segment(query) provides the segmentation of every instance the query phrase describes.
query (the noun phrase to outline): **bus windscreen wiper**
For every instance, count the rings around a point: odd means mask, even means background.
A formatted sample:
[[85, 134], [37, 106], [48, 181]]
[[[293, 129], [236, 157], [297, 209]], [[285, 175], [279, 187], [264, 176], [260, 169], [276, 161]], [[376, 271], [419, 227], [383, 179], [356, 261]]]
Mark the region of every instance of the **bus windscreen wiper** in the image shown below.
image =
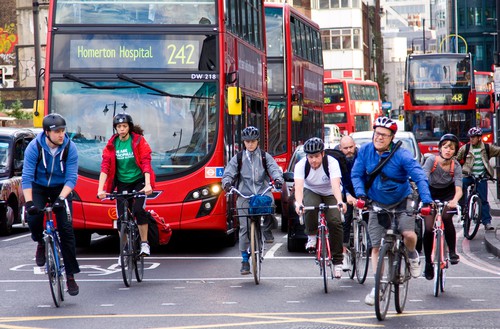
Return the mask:
[[138, 80], [129, 77], [123, 74], [118, 74], [117, 76], [118, 78], [148, 89], [153, 91], [156, 93], [149, 93], [147, 94], [159, 96], [164, 96], [176, 98], [197, 99], [213, 99], [209, 97], [190, 96], [186, 95], [172, 94], [169, 93], [153, 87], [146, 84]]
[[125, 89], [138, 88], [135, 86], [99, 86], [91, 83], [85, 80], [79, 78], [71, 74], [63, 74], [63, 77], [69, 80], [71, 80], [87, 86], [82, 88], [89, 88], [103, 90], [121, 89]]

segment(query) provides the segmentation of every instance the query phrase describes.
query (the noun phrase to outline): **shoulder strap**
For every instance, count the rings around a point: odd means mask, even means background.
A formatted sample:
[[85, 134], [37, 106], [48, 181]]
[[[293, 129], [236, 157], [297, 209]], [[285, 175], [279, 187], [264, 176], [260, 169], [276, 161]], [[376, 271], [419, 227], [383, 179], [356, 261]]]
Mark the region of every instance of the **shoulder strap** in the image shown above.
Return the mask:
[[376, 167], [372, 172], [368, 173], [369, 178], [366, 184], [365, 185], [365, 189], [366, 193], [369, 190], [375, 179], [380, 173], [385, 165], [395, 153], [400, 146], [402, 145], [402, 141], [400, 139], [395, 145], [393, 149], [387, 157], [379, 163]]
[[266, 152], [264, 150], [260, 149], [261, 153], [262, 161], [263, 166], [268, 176], [268, 177], [272, 179], [271, 175], [269, 173], [267, 166]]
[[[455, 161], [453, 160], [450, 165], [450, 172], [449, 172], [451, 177], [454, 178]], [[436, 170], [438, 163], [438, 159], [436, 155], [435, 160], [433, 166], [430, 172], [431, 173], [432, 173]]]
[[465, 147], [464, 156], [463, 155], [464, 162], [470, 150], [470, 143], [467, 143]]
[[431, 173], [432, 173], [436, 170], [438, 163], [438, 159], [436, 155], [435, 158], [433, 166], [430, 172]]
[[485, 148], [488, 159], [489, 161], [490, 155], [490, 146], [489, 144], [485, 144]]
[[[327, 156], [329, 155], [325, 154], [322, 161], [324, 171], [328, 178], [330, 177], [328, 160]], [[304, 179], [306, 179], [307, 178], [310, 171], [311, 167], [308, 160], [306, 158], [305, 169], [305, 174]]]
[[[241, 151], [237, 153], [237, 167], [238, 177], [239, 177], [242, 166], [242, 162], [243, 152], [245, 151]], [[265, 170], [268, 176], [271, 177], [267, 168], [267, 164], [266, 153], [264, 150], [260, 149], [261, 153], [262, 163]]]
[[236, 156], [237, 156], [237, 167], [238, 175], [241, 170], [242, 165], [242, 161], [243, 151], [239, 151], [241, 152], [238, 152]]
[[[38, 139], [36, 142], [38, 153], [37, 161], [35, 167], [34, 178], [35, 176], [36, 179], [38, 166], [43, 157], [43, 149]], [[70, 144], [70, 142], [68, 142], [64, 148], [62, 152], [62, 156], [61, 161], [66, 165]], [[46, 167], [46, 163], [44, 163], [45, 168]]]

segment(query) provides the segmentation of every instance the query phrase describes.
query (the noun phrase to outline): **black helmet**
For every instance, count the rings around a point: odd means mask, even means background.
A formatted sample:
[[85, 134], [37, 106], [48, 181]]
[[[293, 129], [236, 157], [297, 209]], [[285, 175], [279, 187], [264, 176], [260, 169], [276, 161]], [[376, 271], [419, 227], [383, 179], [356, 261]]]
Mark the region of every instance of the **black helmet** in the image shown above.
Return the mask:
[[307, 154], [315, 154], [323, 151], [324, 149], [324, 144], [323, 140], [317, 137], [315, 137], [308, 139], [304, 144], [304, 152]]
[[446, 134], [441, 137], [441, 138], [438, 145], [439, 149], [441, 149], [443, 143], [447, 141], [450, 141], [455, 143], [455, 156], [458, 152], [459, 143], [459, 139], [453, 134]]
[[128, 123], [130, 131], [131, 130], [132, 130], [134, 123], [133, 125], [133, 120], [131, 116], [129, 114], [125, 113], [118, 113], [113, 119], [113, 128], [117, 129], [116, 128], [116, 126], [121, 123]]
[[256, 140], [258, 140], [260, 136], [259, 130], [256, 127], [252, 126], [248, 126], [242, 130], [241, 137], [243, 141]]
[[43, 120], [42, 126], [44, 131], [52, 131], [57, 130], [62, 128], [66, 128], [66, 122], [65, 120], [60, 114], [56, 113], [52, 113], [47, 115], [46, 115]]

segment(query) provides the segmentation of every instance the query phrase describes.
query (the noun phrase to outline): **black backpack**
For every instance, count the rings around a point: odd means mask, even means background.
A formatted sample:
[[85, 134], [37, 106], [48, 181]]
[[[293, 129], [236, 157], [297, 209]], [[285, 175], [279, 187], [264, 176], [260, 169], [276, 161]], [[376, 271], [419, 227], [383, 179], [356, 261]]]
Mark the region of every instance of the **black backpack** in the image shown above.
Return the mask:
[[[346, 157], [345, 156], [342, 151], [335, 149], [327, 149], [326, 148], [325, 153], [327, 156], [324, 156], [322, 164], [326, 175], [330, 178], [328, 160], [328, 156], [331, 156], [337, 160], [338, 161], [341, 173], [342, 176], [346, 175], [349, 176], [347, 161]], [[306, 160], [305, 167], [305, 174], [304, 179], [306, 179], [307, 178], [311, 168], [309, 163], [310, 162]]]
[[[35, 167], [35, 171], [34, 175], [35, 179], [37, 175], [37, 169], [39, 164], [42, 159], [42, 154], [43, 150], [41, 145], [39, 141], [37, 139], [36, 141], [38, 152], [38, 156], [37, 161]], [[65, 167], [66, 163], [66, 162], [68, 155], [70, 144], [70, 142], [68, 142], [62, 152], [63, 152], [61, 160], [64, 164]], [[46, 167], [46, 164], [43, 165]]]

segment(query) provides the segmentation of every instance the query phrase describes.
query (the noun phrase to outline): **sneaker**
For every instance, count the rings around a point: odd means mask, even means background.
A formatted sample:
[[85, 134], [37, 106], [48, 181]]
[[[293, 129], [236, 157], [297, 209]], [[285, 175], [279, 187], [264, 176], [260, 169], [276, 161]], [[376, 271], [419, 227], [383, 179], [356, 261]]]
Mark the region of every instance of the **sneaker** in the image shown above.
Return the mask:
[[146, 242], [141, 242], [141, 246], [140, 255], [143, 256], [150, 256], [150, 247], [148, 243]]
[[343, 269], [343, 265], [342, 265], [339, 264], [334, 266], [334, 277], [338, 279], [340, 279], [342, 276]]
[[370, 293], [366, 295], [365, 300], [365, 304], [370, 305], [368, 306], [373, 306], [375, 303], [375, 288], [372, 288], [371, 292]]
[[496, 230], [495, 229], [492, 225], [488, 223], [489, 224], [485, 224], [484, 226], [486, 231], [492, 230]]
[[426, 279], [428, 280], [432, 280], [434, 277], [434, 271], [433, 264], [431, 263], [426, 263], [425, 266], [424, 274]]
[[242, 263], [240, 264], [242, 264], [240, 272], [241, 275], [246, 275], [250, 274], [250, 265], [248, 261], [242, 261]]
[[310, 235], [309, 237], [308, 235], [308, 240], [305, 249], [307, 250], [305, 251], [313, 252], [315, 251], [317, 242], [317, 237], [314, 235]]
[[274, 238], [267, 238], [269, 239], [265, 239], [265, 243], [272, 244], [270, 243], [274, 243]]
[[79, 291], [79, 288], [75, 281], [74, 276], [70, 275], [69, 275], [67, 279], [67, 283], [68, 293], [69, 295], [74, 296], [78, 295]]
[[38, 242], [35, 259], [36, 261], [36, 265], [39, 266], [44, 266], [46, 261], [45, 249], [45, 245], [44, 242]]
[[420, 260], [418, 255], [418, 253], [416, 258], [409, 258], [410, 266], [410, 272], [412, 277], [415, 278], [416, 278], [420, 276], [422, 271], [421, 272]]
[[350, 258], [347, 252], [344, 252], [343, 255], [342, 270], [345, 271], [349, 271], [350, 269]]
[[457, 252], [450, 252], [449, 255], [450, 259], [450, 263], [453, 265], [455, 265], [459, 263], [460, 259], [460, 257], [455, 253]]

